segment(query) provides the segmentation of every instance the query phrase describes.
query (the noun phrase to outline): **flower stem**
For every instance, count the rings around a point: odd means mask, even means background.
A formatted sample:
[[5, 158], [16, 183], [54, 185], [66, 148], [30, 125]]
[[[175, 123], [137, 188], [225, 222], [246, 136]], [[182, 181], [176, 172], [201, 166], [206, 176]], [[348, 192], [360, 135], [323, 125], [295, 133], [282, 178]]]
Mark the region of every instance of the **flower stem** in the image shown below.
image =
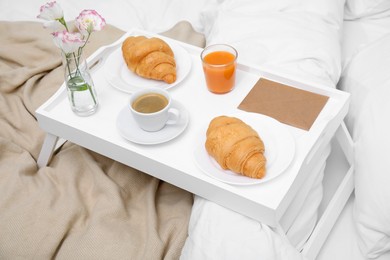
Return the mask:
[[89, 39], [91, 35], [91, 33], [88, 33], [87, 38], [84, 43], [84, 45], [79, 48], [79, 51], [83, 49], [88, 42]]
[[66, 65], [68, 72], [67, 74], [69, 74], [70, 79], [73, 79], [72, 73], [70, 65], [71, 60], [70, 62], [70, 58], [71, 59], [69, 56], [71, 55], [65, 53], [64, 52]]
[[73, 107], [77, 106], [75, 104], [74, 95], [74, 91], [71, 91], [71, 99]]
[[74, 52], [72, 53], [75, 61], [76, 69], [76, 74], [75, 72], [76, 76], [78, 73], [81, 77], [81, 73], [79, 69], [79, 60], [81, 56], [81, 54], [78, 54], [78, 56], [76, 59], [76, 55]]
[[64, 18], [65, 17], [62, 17], [59, 19], [58, 20], [65, 28], [68, 33], [69, 31], [69, 30], [66, 22]]
[[87, 85], [89, 90], [92, 97], [93, 101], [95, 105], [97, 104], [94, 94], [90, 85], [88, 83]]

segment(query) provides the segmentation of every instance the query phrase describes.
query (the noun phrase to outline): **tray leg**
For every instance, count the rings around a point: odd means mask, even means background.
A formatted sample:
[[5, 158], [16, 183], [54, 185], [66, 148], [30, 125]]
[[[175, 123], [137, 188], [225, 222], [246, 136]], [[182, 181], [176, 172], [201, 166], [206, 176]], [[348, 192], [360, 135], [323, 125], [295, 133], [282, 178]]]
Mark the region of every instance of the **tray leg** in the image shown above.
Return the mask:
[[335, 136], [344, 154], [346, 159], [350, 165], [345, 175], [324, 212], [320, 218], [308, 241], [306, 243], [301, 253], [308, 259], [315, 259], [320, 251], [327, 238], [345, 205], [354, 190], [354, 168], [353, 155], [354, 143], [344, 123], [343, 122], [336, 132]]
[[41, 168], [47, 166], [52, 156], [56, 146], [58, 140], [58, 136], [53, 135], [49, 133], [47, 133], [42, 146], [37, 162], [38, 166], [38, 168]]

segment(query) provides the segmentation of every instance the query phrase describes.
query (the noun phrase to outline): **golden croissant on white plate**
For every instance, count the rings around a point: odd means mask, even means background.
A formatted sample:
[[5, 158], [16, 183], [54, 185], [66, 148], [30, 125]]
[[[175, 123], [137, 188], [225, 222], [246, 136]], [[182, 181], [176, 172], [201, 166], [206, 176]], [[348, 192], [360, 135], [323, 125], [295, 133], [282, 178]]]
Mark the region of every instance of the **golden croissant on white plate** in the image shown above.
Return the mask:
[[176, 63], [173, 51], [167, 43], [161, 39], [153, 37], [154, 38], [149, 38], [142, 36], [130, 36], [122, 43], [122, 52], [124, 60], [128, 68], [139, 76], [150, 79], [161, 80], [169, 84], [176, 82]]
[[228, 169], [236, 173], [252, 178], [260, 179], [264, 177], [266, 173], [266, 159], [264, 155], [265, 149], [263, 141], [254, 129], [238, 118], [225, 116], [220, 116], [215, 118], [210, 123], [206, 135], [207, 135], [205, 147], [209, 155], [213, 157], [224, 170]]

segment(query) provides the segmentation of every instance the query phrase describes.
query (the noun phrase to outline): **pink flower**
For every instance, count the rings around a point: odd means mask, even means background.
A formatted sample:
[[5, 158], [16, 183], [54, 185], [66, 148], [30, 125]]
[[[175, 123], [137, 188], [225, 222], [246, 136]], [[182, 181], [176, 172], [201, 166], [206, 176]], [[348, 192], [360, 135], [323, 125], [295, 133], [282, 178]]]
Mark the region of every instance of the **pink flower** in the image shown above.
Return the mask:
[[76, 19], [75, 24], [79, 31], [79, 33], [70, 33], [68, 26], [64, 18], [63, 10], [55, 1], [51, 1], [40, 7], [40, 13], [37, 17], [46, 20], [43, 27], [52, 29], [54, 38], [53, 40], [56, 46], [60, 48], [66, 55], [77, 51], [77, 54], [80, 54], [85, 46], [92, 32], [102, 30], [106, 24], [105, 19], [100, 16], [95, 10], [83, 10]]
[[83, 10], [76, 19], [75, 24], [79, 31], [84, 35], [90, 34], [94, 31], [99, 31], [103, 29], [103, 28], [106, 24], [105, 19], [100, 16], [95, 10]]
[[54, 36], [53, 42], [54, 40], [55, 45], [61, 49], [66, 54], [68, 54], [76, 51], [85, 44], [85, 42], [82, 37], [83, 36], [78, 33], [71, 33], [64, 30], [65, 31], [55, 32], [51, 34]]
[[49, 21], [62, 19], [64, 15], [63, 16], [63, 11], [59, 4], [54, 1], [53, 2], [49, 2], [44, 5], [40, 7], [40, 14], [36, 17]]

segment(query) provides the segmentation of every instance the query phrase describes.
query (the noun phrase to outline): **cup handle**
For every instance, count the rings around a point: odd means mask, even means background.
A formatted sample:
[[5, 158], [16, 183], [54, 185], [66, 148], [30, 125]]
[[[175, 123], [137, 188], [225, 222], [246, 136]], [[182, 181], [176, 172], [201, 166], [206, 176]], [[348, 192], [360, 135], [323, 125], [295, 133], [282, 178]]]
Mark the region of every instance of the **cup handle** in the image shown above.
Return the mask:
[[169, 117], [168, 121], [165, 123], [168, 125], [172, 125], [177, 124], [180, 118], [180, 113], [178, 109], [174, 108], [170, 108], [168, 111]]

